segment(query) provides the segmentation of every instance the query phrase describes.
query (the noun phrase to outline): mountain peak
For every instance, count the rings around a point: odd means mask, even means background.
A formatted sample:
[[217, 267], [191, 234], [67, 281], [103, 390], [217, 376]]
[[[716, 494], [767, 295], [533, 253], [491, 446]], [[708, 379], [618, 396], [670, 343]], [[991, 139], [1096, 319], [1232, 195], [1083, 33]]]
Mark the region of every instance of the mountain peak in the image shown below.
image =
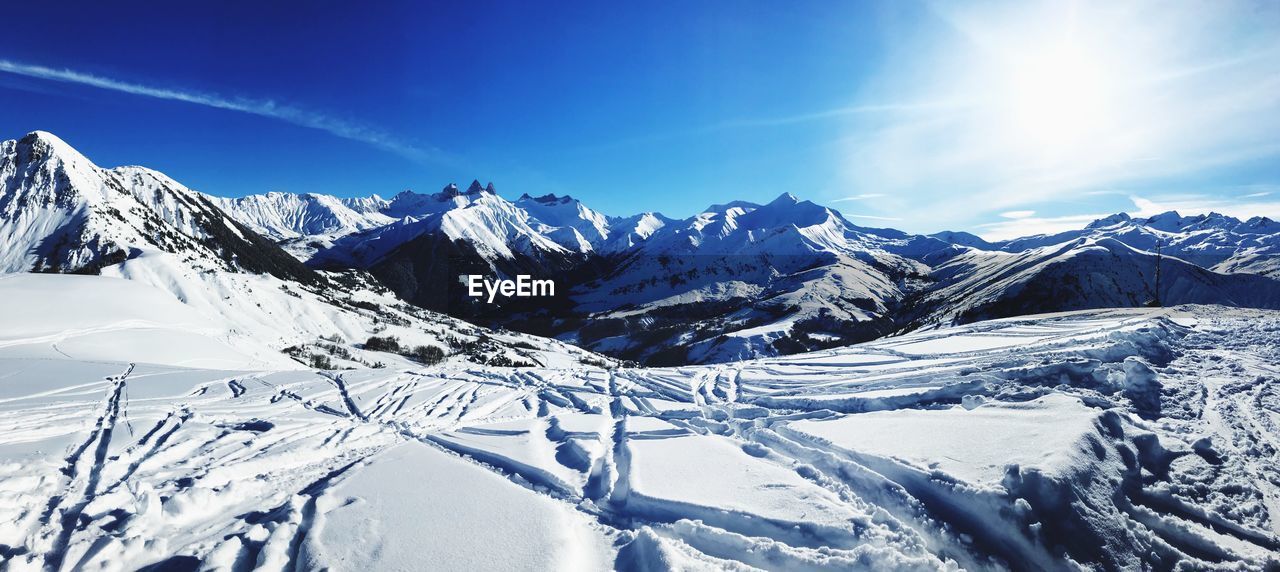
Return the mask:
[[732, 209], [740, 209], [744, 211], [753, 211], [761, 206], [751, 202], [740, 200], [736, 200], [728, 203], [720, 204], [714, 204], [705, 209], [703, 213], [721, 213], [726, 212]]
[[545, 195], [537, 197], [533, 197], [525, 193], [520, 197], [519, 201], [532, 201], [544, 205], [567, 204], [575, 201], [570, 195], [558, 196], [553, 193], [549, 193]]
[[454, 183], [450, 183], [444, 187], [439, 193], [440, 197], [445, 199], [459, 196], [461, 193], [458, 186]]
[[1142, 224], [1148, 227], [1165, 232], [1190, 232], [1210, 230], [1217, 230], [1233, 232], [1249, 228], [1246, 223], [1234, 217], [1215, 212], [1204, 214], [1188, 216], [1182, 216], [1174, 210], [1147, 218]]
[[952, 244], [988, 250], [994, 250], [994, 245], [990, 242], [972, 233], [961, 231], [941, 231], [927, 236]]
[[78, 151], [54, 134], [44, 131], [37, 130], [29, 133], [17, 141], [17, 147], [27, 149], [27, 154], [23, 159], [29, 161], [42, 161], [55, 156], [65, 162], [80, 164], [97, 167]]
[[480, 184], [478, 180], [473, 179], [466, 192], [468, 194], [479, 194], [484, 192], [485, 188]]
[[1132, 219], [1128, 214], [1121, 212], [1093, 221], [1084, 228], [1089, 229], [1104, 228], [1131, 221]]
[[1178, 211], [1174, 210], [1169, 210], [1150, 217], [1147, 219], [1151, 221], [1160, 220], [1170, 220], [1181, 219], [1183, 218]]
[[1242, 227], [1249, 230], [1267, 232], [1280, 232], [1280, 226], [1273, 220], [1264, 216], [1255, 216], [1242, 223]]
[[801, 201], [796, 196], [789, 192], [784, 192], [769, 204], [772, 205], [790, 205], [799, 203]]
[[67, 145], [64, 141], [55, 135], [49, 132], [40, 130], [35, 130], [25, 135], [20, 141], [25, 142], [29, 144], [36, 141], [42, 141], [51, 144]]
[[406, 189], [396, 194], [391, 198], [390, 203], [395, 204], [404, 204], [421, 201], [424, 195], [422, 195], [410, 189]]

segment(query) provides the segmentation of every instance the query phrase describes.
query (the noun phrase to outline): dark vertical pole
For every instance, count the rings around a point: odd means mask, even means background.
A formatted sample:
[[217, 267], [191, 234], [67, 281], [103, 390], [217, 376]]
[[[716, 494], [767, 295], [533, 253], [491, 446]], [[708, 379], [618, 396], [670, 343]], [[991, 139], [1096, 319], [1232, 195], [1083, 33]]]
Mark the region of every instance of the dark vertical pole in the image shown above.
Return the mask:
[[1156, 248], [1155, 288], [1154, 301], [1156, 307], [1161, 307], [1161, 295], [1160, 284], [1161, 280], [1162, 244], [1162, 240], [1157, 238]]

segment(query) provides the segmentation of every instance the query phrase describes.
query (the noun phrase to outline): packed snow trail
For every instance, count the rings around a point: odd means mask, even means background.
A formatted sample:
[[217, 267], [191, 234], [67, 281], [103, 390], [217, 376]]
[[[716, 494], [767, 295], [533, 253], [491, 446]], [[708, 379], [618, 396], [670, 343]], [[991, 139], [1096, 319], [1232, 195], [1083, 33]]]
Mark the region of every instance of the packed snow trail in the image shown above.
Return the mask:
[[[67, 466], [61, 471], [67, 478], [67, 485], [62, 493], [51, 498], [44, 513], [40, 519], [44, 526], [38, 543], [44, 544], [50, 534], [55, 535], [45, 554], [44, 568], [56, 570], [61, 568], [70, 537], [78, 529], [82, 527], [81, 517], [85, 508], [95, 497], [101, 478], [101, 474], [112, 437], [122, 406], [121, 401], [127, 378], [134, 368], [134, 364], [130, 364], [121, 375], [106, 379], [110, 382], [103, 406], [103, 412], [96, 422], [92, 433], [67, 459]], [[91, 457], [84, 459], [89, 452]]]
[[[1280, 313], [1187, 307], [1151, 310], [1102, 310], [985, 322], [797, 356], [704, 367], [637, 369], [488, 368], [449, 363], [431, 368], [271, 372], [236, 372], [0, 355], [0, 553], [6, 570], [138, 569], [155, 564], [173, 569], [252, 570], [444, 568], [449, 569], [1007, 569], [1279, 567]], [[136, 431], [120, 430], [125, 411]]]

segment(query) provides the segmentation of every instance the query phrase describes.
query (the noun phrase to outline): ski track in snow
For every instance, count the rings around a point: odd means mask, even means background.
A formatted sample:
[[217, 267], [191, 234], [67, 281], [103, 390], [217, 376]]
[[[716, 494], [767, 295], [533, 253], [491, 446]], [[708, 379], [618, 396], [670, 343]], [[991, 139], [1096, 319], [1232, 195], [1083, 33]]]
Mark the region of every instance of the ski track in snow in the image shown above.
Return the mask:
[[[5, 570], [137, 569], [153, 564], [178, 569], [271, 570], [401, 566], [395, 547], [413, 546], [417, 567], [465, 562], [455, 552], [495, 551], [517, 559], [516, 568], [1035, 569], [1238, 566], [1256, 569], [1280, 564], [1280, 313], [1188, 306], [1161, 310], [1103, 310], [976, 323], [821, 352], [742, 363], [655, 369], [516, 369], [450, 365], [414, 370], [233, 372], [13, 357], [0, 358], [0, 372], [14, 371], [0, 405], [0, 544]], [[391, 526], [369, 507], [419, 503], [444, 507], [455, 492], [392, 484], [396, 470], [469, 475], [455, 485], [475, 497], [475, 514], [419, 514], [475, 527], [474, 545], [437, 547], [409, 526]], [[521, 539], [484, 537], [510, 501], [485, 503], [488, 496], [532, 502], [510, 509], [548, 521], [545, 530]], [[332, 542], [328, 539], [380, 529], [376, 541]]]

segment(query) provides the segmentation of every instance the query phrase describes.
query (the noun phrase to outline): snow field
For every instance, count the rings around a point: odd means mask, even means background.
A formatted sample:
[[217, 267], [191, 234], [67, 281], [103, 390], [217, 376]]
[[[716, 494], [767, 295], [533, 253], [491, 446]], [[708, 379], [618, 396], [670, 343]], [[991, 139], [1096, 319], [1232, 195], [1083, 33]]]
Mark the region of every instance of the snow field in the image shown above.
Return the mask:
[[[1277, 450], [1280, 409], [1280, 315], [1186, 306], [1173, 310], [1091, 311], [981, 323], [807, 355], [714, 366], [608, 370], [585, 367], [497, 368], [463, 364], [342, 371], [232, 371], [44, 355], [0, 355], [0, 552], [9, 570], [130, 570], [153, 564], [231, 570], [447, 568], [481, 570], [616, 569], [1028, 569], [1210, 567], [1264, 568], [1277, 565]], [[117, 333], [126, 351], [134, 331]], [[40, 343], [11, 346], [37, 352]]]

